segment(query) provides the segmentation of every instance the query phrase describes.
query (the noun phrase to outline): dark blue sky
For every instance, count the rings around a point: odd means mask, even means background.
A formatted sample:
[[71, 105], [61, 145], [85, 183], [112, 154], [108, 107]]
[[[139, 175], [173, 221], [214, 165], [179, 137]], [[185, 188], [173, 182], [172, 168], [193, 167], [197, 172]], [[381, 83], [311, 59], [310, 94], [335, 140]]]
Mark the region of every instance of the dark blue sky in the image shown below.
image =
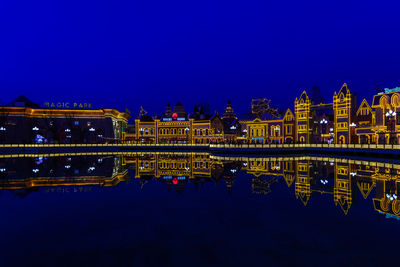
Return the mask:
[[399, 17], [400, 3], [385, 1], [201, 1], [25, 1], [0, 1], [0, 85], [3, 104], [22, 94], [41, 104], [45, 101], [85, 101], [94, 103], [98, 107], [129, 108], [133, 113], [137, 113], [141, 104], [151, 113], [158, 114], [163, 111], [167, 102], [176, 103], [178, 99], [191, 111], [195, 102], [210, 102], [212, 110], [223, 110], [229, 97], [238, 113], [248, 111], [252, 97], [268, 97], [281, 108], [292, 107], [294, 99], [304, 90], [318, 83], [327, 99], [345, 82], [362, 97], [368, 97], [369, 102], [378, 82], [382, 88], [400, 86], [400, 22]]

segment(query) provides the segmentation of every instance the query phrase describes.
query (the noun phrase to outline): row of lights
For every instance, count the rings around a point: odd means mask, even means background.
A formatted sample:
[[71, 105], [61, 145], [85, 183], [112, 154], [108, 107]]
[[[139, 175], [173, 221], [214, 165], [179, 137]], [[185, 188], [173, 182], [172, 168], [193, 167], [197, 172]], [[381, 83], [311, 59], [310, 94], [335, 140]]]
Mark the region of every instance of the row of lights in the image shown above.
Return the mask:
[[[35, 127], [32, 128], [33, 131], [38, 131], [39, 129], [39, 128], [35, 126]], [[95, 127], [94, 129], [93, 127], [88, 130], [92, 132], [96, 131], [95, 130]], [[63, 131], [67, 132], [71, 132], [72, 131], [68, 128]], [[6, 128], [4, 127], [0, 127], [0, 130], [4, 130], [5, 132]]]

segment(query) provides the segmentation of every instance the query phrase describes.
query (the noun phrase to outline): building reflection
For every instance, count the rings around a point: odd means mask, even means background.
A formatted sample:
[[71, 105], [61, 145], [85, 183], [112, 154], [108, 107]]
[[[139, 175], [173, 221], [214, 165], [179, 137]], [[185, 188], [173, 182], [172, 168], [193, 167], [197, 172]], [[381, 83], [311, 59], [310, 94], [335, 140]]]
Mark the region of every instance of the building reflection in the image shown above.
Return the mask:
[[18, 196], [24, 197], [35, 191], [56, 192], [66, 193], [71, 192], [88, 192], [93, 188], [112, 187], [124, 182], [139, 183], [142, 188], [149, 183], [160, 182], [164, 184], [168, 190], [182, 193], [189, 184], [193, 185], [195, 190], [207, 184], [221, 184], [226, 187], [226, 193], [231, 194], [234, 190], [239, 173], [246, 174], [239, 179], [249, 179], [251, 193], [265, 195], [273, 192], [276, 184], [282, 184], [289, 189], [288, 194], [294, 194], [296, 199], [306, 206], [313, 201], [318, 201], [318, 196], [327, 195], [335, 206], [339, 207], [344, 214], [348, 214], [357, 201], [371, 201], [372, 206], [378, 213], [383, 214], [387, 217], [400, 219], [400, 201], [398, 197], [400, 185], [400, 164], [336, 158], [304, 156], [294, 157], [271, 157], [259, 158], [214, 156], [207, 153], [170, 153], [139, 152], [114, 155], [95, 155], [52, 157], [10, 158], [0, 158], [0, 190], [12, 192]]
[[10, 190], [18, 196], [23, 197], [42, 188], [46, 192], [60, 192], [64, 193], [75, 192], [84, 192], [91, 191], [91, 187], [95, 186], [100, 187], [110, 187], [115, 186], [122, 181], [128, 181], [130, 177], [127, 169], [123, 168], [121, 156], [110, 156], [52, 157], [43, 157], [43, 156], [28, 158], [0, 158], [0, 190]]

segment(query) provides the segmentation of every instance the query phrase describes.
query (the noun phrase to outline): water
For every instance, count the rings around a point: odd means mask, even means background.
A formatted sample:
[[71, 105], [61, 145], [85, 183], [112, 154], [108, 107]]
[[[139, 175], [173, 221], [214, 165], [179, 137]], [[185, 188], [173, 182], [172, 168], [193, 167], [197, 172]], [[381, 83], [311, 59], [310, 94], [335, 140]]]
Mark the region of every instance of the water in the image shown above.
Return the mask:
[[394, 163], [314, 157], [258, 158], [236, 158], [198, 154], [139, 154], [13, 158], [0, 158], [0, 206], [2, 217], [0, 224], [1, 266], [23, 265], [28, 266], [112, 265], [125, 266], [200, 266], [319, 265], [370, 265], [397, 264], [396, 256], [400, 225], [400, 204], [397, 200], [400, 166]]

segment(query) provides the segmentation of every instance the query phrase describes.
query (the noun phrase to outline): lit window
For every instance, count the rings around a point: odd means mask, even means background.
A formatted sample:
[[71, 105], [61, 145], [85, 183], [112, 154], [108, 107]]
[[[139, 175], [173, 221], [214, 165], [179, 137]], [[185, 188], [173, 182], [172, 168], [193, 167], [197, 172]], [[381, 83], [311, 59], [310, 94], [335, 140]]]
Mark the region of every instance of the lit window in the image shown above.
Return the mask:
[[79, 121], [75, 121], [74, 124], [74, 125], [78, 126], [76, 125], [79, 125]]

